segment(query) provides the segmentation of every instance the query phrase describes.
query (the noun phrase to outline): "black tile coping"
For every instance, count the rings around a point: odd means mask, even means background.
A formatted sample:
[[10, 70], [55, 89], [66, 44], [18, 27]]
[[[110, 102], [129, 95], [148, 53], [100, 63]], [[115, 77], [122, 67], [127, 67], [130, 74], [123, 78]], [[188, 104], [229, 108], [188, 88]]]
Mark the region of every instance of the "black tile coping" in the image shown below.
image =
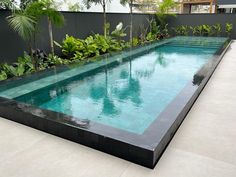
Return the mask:
[[213, 58], [200, 69], [194, 76], [193, 81], [188, 83], [186, 86], [149, 127], [144, 133], [140, 135], [115, 128], [90, 121], [76, 118], [60, 113], [52, 111], [41, 109], [34, 106], [12, 100], [6, 98], [0, 97], [0, 116], [7, 119], [32, 127], [63, 138], [82, 144], [133, 162], [149, 168], [154, 168], [159, 159], [185, 117], [204, 87], [208, 81], [230, 45], [229, 39], [227, 40], [216, 53]]

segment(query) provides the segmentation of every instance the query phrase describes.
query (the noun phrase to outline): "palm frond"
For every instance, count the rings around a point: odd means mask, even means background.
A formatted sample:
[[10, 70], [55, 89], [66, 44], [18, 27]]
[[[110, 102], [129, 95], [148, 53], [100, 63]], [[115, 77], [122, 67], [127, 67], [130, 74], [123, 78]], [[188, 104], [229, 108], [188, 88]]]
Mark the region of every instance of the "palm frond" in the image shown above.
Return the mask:
[[52, 8], [49, 8], [45, 10], [45, 14], [55, 26], [60, 27], [64, 25], [64, 16], [59, 12]]
[[14, 13], [14, 14], [6, 18], [8, 19], [9, 24], [14, 31], [18, 33], [20, 37], [21, 37], [25, 40], [29, 40], [32, 37], [35, 30], [35, 26], [34, 28], [36, 22], [34, 21], [33, 17], [28, 16], [23, 13], [19, 12], [21, 13], [17, 12], [19, 13]]

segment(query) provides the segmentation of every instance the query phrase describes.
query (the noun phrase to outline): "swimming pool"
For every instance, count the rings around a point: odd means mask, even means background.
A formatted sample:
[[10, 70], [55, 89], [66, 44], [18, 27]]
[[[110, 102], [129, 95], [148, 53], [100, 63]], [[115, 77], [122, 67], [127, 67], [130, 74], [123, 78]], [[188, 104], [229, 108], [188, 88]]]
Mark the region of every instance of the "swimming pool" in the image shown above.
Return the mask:
[[[62, 68], [25, 77], [21, 79], [7, 81], [0, 83], [0, 90], [1, 102], [0, 106], [1, 116], [17, 121], [36, 128], [95, 148], [118, 156], [149, 167], [153, 167], [196, 98], [214, 70], [220, 59], [220, 54], [226, 46], [227, 38], [199, 37], [177, 37], [154, 43], [115, 55], [106, 57], [100, 61], [82, 66], [71, 66]], [[25, 116], [20, 118], [15, 115]]]

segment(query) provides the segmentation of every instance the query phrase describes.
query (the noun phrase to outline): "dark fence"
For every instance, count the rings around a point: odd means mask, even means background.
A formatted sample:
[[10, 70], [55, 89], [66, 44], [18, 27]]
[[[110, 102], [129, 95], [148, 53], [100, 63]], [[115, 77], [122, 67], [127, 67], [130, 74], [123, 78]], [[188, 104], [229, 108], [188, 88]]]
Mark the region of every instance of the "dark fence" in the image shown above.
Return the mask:
[[[61, 28], [53, 28], [54, 40], [60, 43], [67, 33], [68, 34], [74, 36], [74, 37], [85, 38], [89, 35], [95, 33], [103, 33], [103, 13], [83, 13], [63, 12], [65, 19], [65, 25]], [[27, 51], [28, 48], [27, 43], [22, 40], [9, 26], [5, 18], [10, 15], [10, 11], [0, 11], [0, 40], [1, 38], [0, 47], [0, 63], [5, 62], [11, 63], [15, 61], [18, 56], [22, 56], [24, 51]], [[49, 39], [47, 22], [44, 18], [39, 26], [39, 32], [36, 38], [36, 47], [43, 50], [47, 52], [49, 51]], [[113, 31], [118, 23], [122, 22], [125, 28], [130, 24], [130, 18], [129, 14], [109, 13], [107, 16], [107, 22], [109, 22], [111, 26], [109, 31]], [[147, 14], [135, 14], [133, 17], [133, 32], [136, 36], [140, 34], [143, 27], [146, 28], [148, 27], [148, 20], [151, 16]], [[126, 34], [127, 32], [126, 41], [129, 37], [129, 30], [130, 29], [126, 28]]]
[[180, 15], [170, 17], [168, 20], [169, 26], [169, 28], [172, 28], [177, 26], [184, 25], [194, 26], [206, 24], [211, 25], [217, 24], [218, 23], [222, 25], [222, 36], [226, 36], [225, 29], [225, 24], [228, 23], [232, 23], [233, 25], [233, 29], [232, 33], [231, 38], [236, 39], [236, 14], [178, 14]]
[[[72, 35], [80, 38], [84, 38], [91, 34], [96, 33], [103, 33], [103, 13], [88, 13], [83, 12], [79, 13], [67, 12], [62, 12], [65, 17], [66, 23], [63, 28], [54, 28], [54, 40], [60, 42], [62, 41], [66, 34]], [[23, 52], [28, 50], [27, 43], [22, 40], [14, 31], [10, 29], [9, 25], [7, 24], [6, 17], [10, 15], [10, 11], [0, 11], [0, 40], [1, 38], [0, 47], [0, 63], [6, 62], [11, 63], [16, 61], [17, 57], [23, 55]], [[233, 23], [234, 27], [232, 35], [232, 38], [236, 38], [236, 23], [235, 25], [236, 14], [189, 14], [184, 15], [178, 15], [175, 17], [170, 17], [168, 20], [169, 26], [170, 28], [175, 27], [181, 25], [189, 25], [194, 26], [204, 24], [214, 24], [219, 23], [224, 26], [226, 22]], [[46, 52], [49, 51], [49, 40], [48, 29], [46, 20], [42, 20], [39, 26], [40, 33], [36, 36], [36, 47], [45, 50]], [[141, 32], [143, 28], [147, 28], [149, 24], [148, 19], [152, 18], [154, 15], [142, 14], [134, 14], [133, 19], [134, 28], [133, 29], [134, 36], [138, 36]], [[107, 13], [107, 20], [111, 25], [111, 32], [119, 22], [123, 22], [124, 27], [128, 26], [130, 22], [130, 18], [129, 14], [113, 13]], [[127, 35], [126, 39], [128, 39], [129, 29], [126, 29]]]

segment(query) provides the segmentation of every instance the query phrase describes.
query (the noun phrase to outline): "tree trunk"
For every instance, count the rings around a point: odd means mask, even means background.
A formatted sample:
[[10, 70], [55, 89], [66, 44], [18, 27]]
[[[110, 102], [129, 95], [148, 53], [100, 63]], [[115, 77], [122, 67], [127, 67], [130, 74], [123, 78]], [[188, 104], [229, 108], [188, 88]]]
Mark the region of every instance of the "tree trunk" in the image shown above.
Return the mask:
[[103, 0], [102, 7], [103, 5], [103, 27], [104, 33], [105, 39], [107, 34], [106, 29], [106, 4], [105, 0]]
[[52, 25], [52, 23], [50, 19], [48, 17], [48, 27], [49, 33], [50, 45], [52, 56], [54, 56], [54, 47], [53, 40], [54, 42], [53, 38]]
[[35, 70], [37, 71], [38, 70], [37, 63], [37, 62], [34, 55], [33, 54], [33, 50], [32, 45], [30, 40], [28, 43], [30, 55], [32, 62], [33, 65]]
[[133, 7], [132, 9], [133, 5], [133, 0], [131, 0], [130, 3], [129, 7], [130, 5], [130, 41], [132, 47], [133, 45]]

